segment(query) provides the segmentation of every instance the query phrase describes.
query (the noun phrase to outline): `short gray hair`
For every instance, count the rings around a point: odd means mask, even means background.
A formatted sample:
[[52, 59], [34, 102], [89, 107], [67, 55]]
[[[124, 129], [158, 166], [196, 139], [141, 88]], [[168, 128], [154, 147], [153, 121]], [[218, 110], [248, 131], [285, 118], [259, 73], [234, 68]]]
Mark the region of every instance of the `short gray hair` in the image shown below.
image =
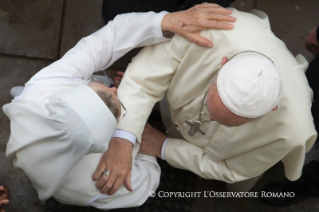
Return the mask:
[[115, 101], [110, 92], [102, 90], [103, 89], [95, 89], [95, 91], [97, 94], [102, 100], [106, 105], [112, 113], [118, 122], [120, 115], [120, 113], [117, 102]]

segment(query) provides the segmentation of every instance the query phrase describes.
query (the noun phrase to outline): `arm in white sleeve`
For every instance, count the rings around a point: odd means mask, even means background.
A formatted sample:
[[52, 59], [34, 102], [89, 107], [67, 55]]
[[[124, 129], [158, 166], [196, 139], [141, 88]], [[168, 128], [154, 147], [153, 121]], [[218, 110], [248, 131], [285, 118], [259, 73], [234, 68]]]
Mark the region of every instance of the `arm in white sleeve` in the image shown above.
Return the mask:
[[115, 130], [115, 132], [113, 134], [112, 138], [116, 137], [128, 140], [129, 141], [133, 144], [133, 146], [135, 145], [136, 137], [136, 136], [131, 133], [127, 132], [123, 130]]
[[212, 179], [219, 180], [230, 183], [238, 182], [258, 176], [262, 174], [280, 160], [282, 156], [287, 153], [288, 149], [280, 148], [281, 141], [277, 141], [238, 155], [222, 160], [215, 160], [206, 153], [204, 148], [195, 145], [185, 140], [181, 139], [170, 138], [164, 147], [164, 157], [167, 162], [174, 167], [191, 171], [200, 176], [206, 179]]
[[[118, 89], [118, 97], [125, 106], [127, 110], [127, 114], [118, 125], [118, 129], [124, 130], [133, 134], [137, 137], [137, 141], [141, 143], [141, 136], [146, 122], [155, 103], [159, 101], [163, 98], [165, 91], [169, 88], [171, 80], [177, 68], [187, 49], [192, 44], [181, 39], [177, 42], [173, 42], [174, 38], [173, 38], [172, 42], [167, 42], [144, 48], [133, 60], [131, 64], [128, 67]], [[182, 47], [178, 46], [183, 41]]]
[[31, 79], [25, 86], [31, 85], [41, 80], [51, 79], [53, 78], [58, 79], [62, 78], [71, 79], [77, 78], [88, 79], [94, 72], [99, 71], [108, 67], [115, 61], [132, 49], [137, 47], [154, 44], [168, 40], [169, 39], [163, 37], [161, 26], [161, 22], [164, 16], [167, 12], [156, 13], [152, 12], [146, 13], [134, 13], [118, 15], [104, 27], [91, 35], [80, 40], [76, 46], [70, 50], [59, 60], [47, 67], [43, 69], [34, 76]]

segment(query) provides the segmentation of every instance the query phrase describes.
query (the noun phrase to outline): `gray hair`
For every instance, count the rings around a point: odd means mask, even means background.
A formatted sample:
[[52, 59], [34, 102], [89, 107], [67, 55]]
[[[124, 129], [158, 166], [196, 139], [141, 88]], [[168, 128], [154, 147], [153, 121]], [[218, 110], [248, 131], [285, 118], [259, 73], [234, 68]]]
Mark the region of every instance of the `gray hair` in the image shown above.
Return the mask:
[[120, 113], [117, 102], [113, 98], [111, 93], [103, 90], [101, 89], [95, 89], [95, 91], [97, 94], [102, 100], [112, 113], [118, 122], [120, 115]]

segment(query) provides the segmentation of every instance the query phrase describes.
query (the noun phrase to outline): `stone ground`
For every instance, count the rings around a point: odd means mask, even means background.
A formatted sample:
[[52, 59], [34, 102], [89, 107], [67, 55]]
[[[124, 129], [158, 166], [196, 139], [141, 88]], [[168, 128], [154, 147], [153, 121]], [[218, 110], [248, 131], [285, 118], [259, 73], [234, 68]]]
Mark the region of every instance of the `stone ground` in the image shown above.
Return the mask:
[[[33, 75], [42, 68], [58, 59], [84, 36], [88, 35], [103, 26], [103, 21], [101, 17], [101, 8], [102, 0], [0, 0], [0, 106], [12, 101], [9, 92], [11, 86], [22, 85]], [[308, 33], [318, 22], [319, 0], [237, 0], [232, 6], [240, 10], [249, 11], [254, 7], [268, 13], [273, 32], [285, 42], [294, 55], [301, 53], [310, 61], [312, 57], [304, 48], [304, 43]], [[5, 185], [9, 187], [12, 193], [10, 198], [11, 202], [5, 209], [9, 212], [25, 212], [29, 211], [36, 212], [43, 210], [43, 202], [39, 201], [36, 193], [25, 174], [20, 170], [15, 170], [12, 166], [12, 162], [5, 157], [5, 150], [10, 131], [9, 122], [1, 110], [0, 115], [0, 185]], [[239, 211], [282, 212], [319, 211], [319, 198], [313, 198], [286, 208], [278, 208], [265, 205], [259, 198], [247, 198], [237, 199], [227, 198], [223, 199], [206, 198], [194, 198], [193, 204], [190, 210], [194, 212], [201, 211]], [[270, 182], [284, 178], [282, 164], [278, 164], [268, 171], [261, 180], [252, 190], [258, 191]], [[225, 191], [224, 183], [198, 178], [195, 185], [195, 191]], [[131, 58], [137, 51], [132, 51], [125, 57], [114, 63], [109, 72], [114, 73], [115, 70], [124, 70]], [[317, 145], [307, 156], [307, 162], [319, 158], [319, 149]]]

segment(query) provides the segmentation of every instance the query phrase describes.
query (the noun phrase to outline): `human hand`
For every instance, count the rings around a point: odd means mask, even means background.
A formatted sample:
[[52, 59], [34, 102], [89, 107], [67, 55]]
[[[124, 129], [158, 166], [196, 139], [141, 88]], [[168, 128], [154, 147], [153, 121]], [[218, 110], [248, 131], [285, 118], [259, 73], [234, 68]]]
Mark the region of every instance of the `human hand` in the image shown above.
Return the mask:
[[[121, 138], [115, 138], [111, 139], [108, 150], [105, 152], [101, 158], [98, 166], [92, 177], [93, 181], [97, 181], [96, 186], [102, 193], [106, 193], [109, 195], [113, 195], [120, 187], [124, 183], [125, 188], [129, 191], [132, 191], [131, 182], [132, 157], [132, 146], [133, 146], [131, 142]], [[111, 175], [104, 175], [103, 172], [104, 170], [108, 170]]]
[[229, 60], [229, 58], [225, 56], [222, 58], [222, 66], [226, 64]]
[[157, 156], [157, 157], [161, 158], [161, 152], [162, 146], [167, 136], [162, 133], [154, 128], [148, 123], [145, 126], [142, 136], [142, 141], [140, 146], [139, 153], [145, 154], [153, 156]]
[[305, 47], [305, 48], [315, 56], [317, 56], [319, 53], [319, 45], [316, 35], [317, 27], [318, 29], [319, 25], [316, 26], [310, 31], [306, 40]]
[[195, 6], [185, 11], [170, 13], [165, 15], [162, 21], [162, 31], [170, 31], [180, 35], [186, 39], [199, 45], [205, 47], [213, 47], [213, 43], [199, 34], [201, 30], [206, 29], [222, 29], [226, 30], [233, 29], [234, 25], [226, 22], [235, 22], [236, 18], [229, 15], [232, 11], [224, 8], [216, 4], [206, 3], [202, 4], [196, 5]]
[[0, 212], [5, 212], [4, 205], [9, 203], [9, 200], [7, 199], [10, 193], [10, 190], [4, 186], [0, 186]]
[[124, 72], [120, 71], [117, 71], [117, 76], [113, 78], [114, 84], [115, 87], [118, 88], [120, 84], [122, 79], [124, 76]]

